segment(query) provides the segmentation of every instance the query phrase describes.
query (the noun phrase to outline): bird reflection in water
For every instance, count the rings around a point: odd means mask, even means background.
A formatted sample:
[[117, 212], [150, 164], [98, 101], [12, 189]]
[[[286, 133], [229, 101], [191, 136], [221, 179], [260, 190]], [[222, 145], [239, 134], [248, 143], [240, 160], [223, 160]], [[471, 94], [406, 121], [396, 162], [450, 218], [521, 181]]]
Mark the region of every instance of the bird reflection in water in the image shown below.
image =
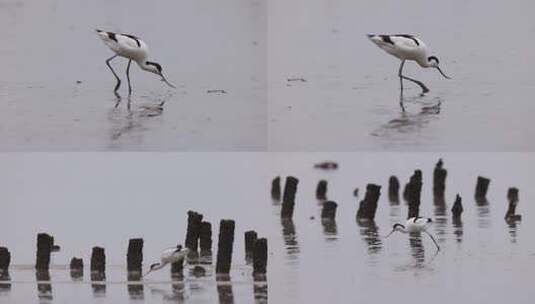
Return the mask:
[[355, 220], [360, 228], [360, 233], [363, 238], [363, 240], [367, 243], [368, 247], [368, 254], [373, 255], [378, 253], [382, 250], [383, 245], [380, 239], [378, 227], [375, 222], [372, 220], [360, 219]]
[[[403, 98], [401, 95], [400, 100], [400, 104], [401, 110], [398, 117], [390, 120], [371, 133], [372, 136], [383, 138], [389, 141], [400, 141], [400, 135], [412, 135], [419, 132], [429, 124], [432, 120], [437, 119], [441, 111], [442, 99], [439, 97], [435, 97], [429, 101], [427, 96], [421, 97]], [[411, 113], [407, 107], [412, 104], [417, 104], [419, 107], [419, 112], [415, 113]]]
[[[156, 117], [162, 115], [165, 103], [173, 96], [169, 95], [162, 97], [156, 97], [157, 101], [139, 105], [133, 108], [132, 104], [137, 104], [132, 99], [131, 95], [127, 97], [125, 102], [119, 94], [116, 94], [117, 98], [116, 99], [115, 105], [110, 111], [108, 117], [111, 126], [110, 135], [111, 140], [114, 142], [128, 134], [140, 132], [146, 129], [144, 125], [150, 118]], [[126, 103], [125, 110], [121, 109], [120, 104]], [[150, 97], [149, 99], [154, 99], [156, 98]]]
[[36, 280], [41, 283], [37, 283], [38, 298], [40, 303], [48, 303], [52, 302], [53, 299], [52, 286], [50, 283], [50, 272], [47, 270], [37, 270], [36, 273]]
[[106, 286], [105, 282], [106, 278], [105, 272], [101, 271], [91, 271], [91, 280], [93, 283], [91, 284], [93, 292], [93, 296], [96, 297], [104, 297], [106, 294]]
[[135, 282], [135, 284], [127, 284], [127, 288], [130, 299], [139, 300], [143, 300], [144, 298], [144, 287], [141, 283], [142, 274], [138, 271], [129, 271], [127, 275], [127, 278], [128, 282]]
[[283, 218], [281, 221], [282, 227], [282, 231], [288, 257], [292, 259], [297, 258], [298, 253], [300, 252], [299, 245], [297, 239], [296, 231], [295, 226], [292, 219], [287, 219]]
[[[11, 283], [8, 282], [11, 280], [10, 274], [8, 269], [2, 270], [1, 268], [0, 270], [0, 296], [1, 296], [6, 293], [10, 292], [11, 288]], [[5, 282], [7, 283], [2, 283]]]
[[217, 290], [219, 301], [220, 304], [233, 304], [234, 302], [234, 297], [233, 293], [232, 286], [229, 275], [218, 274], [216, 277], [217, 286]]

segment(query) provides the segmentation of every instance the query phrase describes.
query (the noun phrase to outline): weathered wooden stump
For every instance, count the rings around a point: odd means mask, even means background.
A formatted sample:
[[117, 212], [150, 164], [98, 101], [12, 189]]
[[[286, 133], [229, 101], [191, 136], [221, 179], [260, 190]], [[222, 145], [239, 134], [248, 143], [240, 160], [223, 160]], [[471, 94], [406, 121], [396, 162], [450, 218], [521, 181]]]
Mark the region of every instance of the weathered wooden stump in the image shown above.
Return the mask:
[[0, 272], [7, 271], [10, 265], [11, 259], [11, 255], [7, 247], [0, 247]]
[[507, 197], [509, 202], [508, 209], [505, 215], [505, 220], [510, 221], [520, 221], [521, 219], [521, 215], [517, 215], [516, 212], [516, 208], [519, 200], [518, 196], [519, 192], [518, 188], [512, 187], [508, 189]]
[[253, 275], [265, 274], [267, 269], [268, 250], [267, 243], [267, 238], [260, 238], [255, 241], [254, 245], [253, 264]]
[[218, 244], [218, 248], [216, 266], [216, 274], [228, 274], [231, 267], [233, 246], [234, 238], [235, 222], [232, 220], [221, 220], [220, 224]]
[[477, 203], [481, 204], [485, 204], [488, 202], [486, 196], [490, 182], [490, 179], [484, 177], [478, 176], [475, 191], [475, 199]]
[[456, 196], [456, 197], [455, 201], [451, 210], [453, 218], [460, 218], [463, 211], [462, 200], [462, 199], [458, 193]]
[[36, 263], [35, 268], [38, 270], [48, 270], [50, 262], [50, 255], [53, 250], [54, 244], [54, 239], [51, 235], [44, 233], [39, 233], [37, 236], [37, 242]]
[[331, 220], [335, 220], [337, 205], [337, 203], [333, 201], [328, 201], [324, 202], [321, 214], [321, 218], [324, 219]]
[[295, 197], [297, 189], [298, 183], [299, 182], [297, 178], [290, 176], [286, 178], [286, 180], [283, 197], [281, 212], [281, 218], [292, 218], [295, 204]]
[[392, 205], [395, 205], [399, 204], [399, 194], [400, 184], [398, 178], [395, 176], [390, 176], [389, 181], [388, 194], [389, 192], [389, 200]]
[[127, 255], [127, 271], [135, 271], [142, 272], [143, 252], [143, 243], [144, 243], [142, 238], [135, 238], [129, 240]]
[[360, 202], [356, 217], [357, 219], [362, 220], [374, 220], [375, 214], [376, 213], [378, 200], [380, 196], [380, 192], [381, 186], [374, 184], [367, 184], [366, 191], [364, 199]]
[[70, 272], [71, 278], [75, 281], [79, 281], [83, 279], [83, 260], [80, 258], [73, 257], [70, 262]]
[[319, 200], [326, 200], [327, 198], [327, 181], [325, 180], [320, 180], [318, 183], [316, 190], [316, 198]]
[[443, 168], [443, 162], [440, 158], [436, 165], [433, 174], [433, 191], [434, 197], [439, 199], [440, 201], [440, 198], [444, 198], [445, 192], [445, 186], [447, 174], [447, 170]]
[[92, 250], [91, 258], [90, 263], [90, 268], [92, 272], [105, 272], [105, 268], [106, 262], [105, 252], [104, 248], [100, 247], [93, 247]]
[[271, 195], [272, 199], [276, 201], [280, 201], [281, 197], [281, 193], [280, 176], [276, 176], [272, 181], [271, 191]]
[[190, 249], [191, 252], [198, 252], [199, 240], [200, 232], [203, 215], [199, 213], [192, 211], [188, 211], [188, 222], [186, 238], [185, 243], [186, 248]]
[[202, 256], [203, 255], [210, 254], [212, 251], [212, 227], [210, 222], [204, 221], [202, 222], [201, 222], [199, 238], [199, 243]]
[[409, 207], [408, 210], [408, 218], [417, 217], [419, 216], [419, 208], [421, 201], [422, 178], [422, 174], [421, 170], [415, 170], [414, 174], [411, 177], [407, 187], [407, 198]]
[[253, 255], [255, 243], [257, 239], [257, 234], [255, 231], [251, 230], [252, 231], [246, 231], [244, 234], [245, 246], [246, 262], [249, 263], [253, 257]]

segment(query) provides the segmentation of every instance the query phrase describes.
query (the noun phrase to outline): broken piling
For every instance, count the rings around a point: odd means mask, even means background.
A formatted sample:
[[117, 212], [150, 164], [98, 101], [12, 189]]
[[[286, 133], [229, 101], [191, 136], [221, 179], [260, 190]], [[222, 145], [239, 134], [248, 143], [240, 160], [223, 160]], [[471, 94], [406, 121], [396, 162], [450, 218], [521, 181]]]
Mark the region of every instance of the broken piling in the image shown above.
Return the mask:
[[490, 182], [490, 179], [480, 176], [478, 176], [475, 191], [475, 199], [478, 204], [485, 204], [488, 202], [486, 196]]
[[374, 184], [367, 184], [366, 191], [364, 199], [360, 202], [356, 217], [359, 220], [374, 220], [375, 214], [376, 213], [378, 200], [380, 196], [380, 192], [381, 186]]
[[325, 180], [320, 180], [318, 183], [316, 190], [316, 197], [317, 199], [322, 201], [327, 199], [327, 181]]
[[218, 246], [217, 258], [216, 265], [216, 274], [228, 274], [231, 267], [233, 246], [234, 238], [235, 222], [232, 220], [221, 220], [220, 223]]
[[299, 182], [297, 178], [290, 176], [289, 175], [286, 179], [284, 190], [282, 206], [281, 211], [281, 218], [292, 218], [295, 204], [295, 197], [297, 189], [298, 182]]
[[140, 272], [142, 271], [143, 253], [143, 243], [144, 243], [142, 238], [135, 238], [129, 240], [127, 255], [127, 269], [130, 273], [130, 271], [135, 271]]

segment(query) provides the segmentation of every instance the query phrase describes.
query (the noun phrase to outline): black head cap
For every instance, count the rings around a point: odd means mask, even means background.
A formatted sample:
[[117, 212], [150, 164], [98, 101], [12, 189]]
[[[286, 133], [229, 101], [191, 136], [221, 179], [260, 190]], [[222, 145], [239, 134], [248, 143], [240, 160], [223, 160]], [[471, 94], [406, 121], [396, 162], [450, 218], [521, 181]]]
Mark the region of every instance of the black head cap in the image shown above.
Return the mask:
[[146, 63], [147, 65], [151, 65], [155, 66], [157, 70], [161, 73], [162, 72], [162, 68], [161, 65], [155, 62], [153, 62], [147, 61]]
[[428, 56], [428, 61], [436, 61], [436, 64], [439, 64], [439, 59], [435, 56], [430, 56], [429, 58]]

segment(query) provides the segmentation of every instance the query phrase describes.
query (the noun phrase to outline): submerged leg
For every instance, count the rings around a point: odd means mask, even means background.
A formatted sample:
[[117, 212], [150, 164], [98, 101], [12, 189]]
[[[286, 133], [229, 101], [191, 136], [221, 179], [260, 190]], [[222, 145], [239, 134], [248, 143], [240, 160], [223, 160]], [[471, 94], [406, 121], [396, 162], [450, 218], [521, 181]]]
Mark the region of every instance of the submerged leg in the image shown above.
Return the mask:
[[430, 233], [425, 230], [424, 231], [432, 240], [436, 246], [438, 251], [439, 249], [440, 251], [440, 248], [438, 244], [434, 238]]
[[129, 76], [129, 71], [132, 60], [130, 59], [127, 66], [126, 74], [128, 82], [129, 94], [130, 96], [132, 92], [131, 84]]
[[107, 67], [108, 66], [117, 80], [117, 83], [114, 89], [114, 92], [116, 92], [120, 86], [121, 82], [120, 79], [115, 72], [110, 64], [110, 61], [119, 55], [115, 55], [106, 60]]

